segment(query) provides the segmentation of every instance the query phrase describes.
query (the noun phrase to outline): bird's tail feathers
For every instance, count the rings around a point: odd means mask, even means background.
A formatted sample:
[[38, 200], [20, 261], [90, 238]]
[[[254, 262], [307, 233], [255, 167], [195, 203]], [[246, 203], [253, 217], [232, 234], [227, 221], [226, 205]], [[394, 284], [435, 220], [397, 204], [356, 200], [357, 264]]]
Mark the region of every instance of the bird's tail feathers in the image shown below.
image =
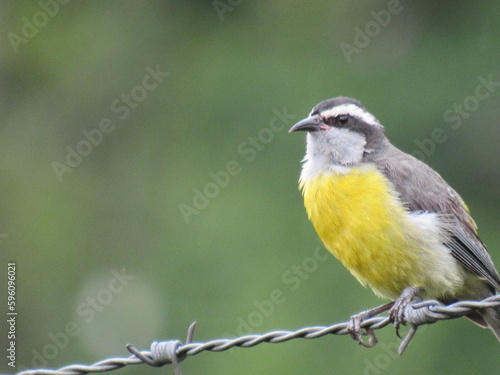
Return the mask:
[[493, 333], [497, 338], [500, 342], [500, 306], [493, 308], [488, 308], [481, 312], [481, 314], [488, 327]]

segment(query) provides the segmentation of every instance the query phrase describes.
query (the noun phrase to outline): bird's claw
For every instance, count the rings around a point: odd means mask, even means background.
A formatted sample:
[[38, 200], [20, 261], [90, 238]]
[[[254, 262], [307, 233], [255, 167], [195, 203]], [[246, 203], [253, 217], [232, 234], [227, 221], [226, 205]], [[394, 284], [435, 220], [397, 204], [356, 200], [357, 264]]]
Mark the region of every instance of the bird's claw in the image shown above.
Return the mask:
[[[364, 319], [367, 319], [366, 312], [351, 316], [347, 326], [347, 330], [352, 338], [360, 345], [365, 347], [370, 348], [376, 345], [378, 341], [374, 330], [370, 328], [366, 328], [366, 332], [362, 332], [361, 323]], [[365, 342], [361, 336], [370, 335], [368, 342]]]
[[[399, 331], [401, 325], [405, 325], [405, 311], [408, 306], [413, 303], [422, 300], [417, 294], [423, 290], [417, 287], [409, 287], [404, 289], [400, 297], [394, 301], [376, 308], [362, 312], [351, 317], [347, 325], [346, 329], [349, 334], [358, 344], [368, 348], [375, 346], [378, 340], [374, 330], [371, 327], [363, 328], [362, 323], [366, 320], [374, 317], [388, 310], [389, 310], [389, 318], [393, 323], [398, 337], [402, 339]], [[402, 354], [415, 334], [418, 327], [413, 326], [408, 334], [404, 339], [399, 349], [399, 354]], [[369, 336], [368, 341], [363, 340], [363, 336]]]
[[[362, 330], [361, 323], [365, 320], [376, 316], [388, 310], [393, 306], [393, 302], [389, 303], [360, 313], [352, 316], [351, 317], [347, 325], [346, 329], [353, 339], [361, 345], [368, 348], [372, 347], [376, 345], [378, 341], [374, 330], [370, 328], [366, 328], [364, 333]], [[361, 336], [369, 335], [368, 342], [365, 342]]]
[[405, 310], [410, 304], [416, 300], [422, 300], [417, 294], [421, 291], [421, 288], [415, 287], [409, 287], [405, 288], [399, 298], [395, 300], [394, 304], [389, 312], [389, 318], [393, 323], [395, 328], [396, 334], [398, 338], [402, 339], [400, 332], [400, 326], [405, 324]]
[[[373, 347], [377, 344], [378, 340], [374, 330], [370, 328], [366, 328], [366, 332], [361, 331], [361, 322], [367, 318], [363, 316], [363, 313], [352, 316], [347, 325], [347, 331], [356, 342], [360, 345], [364, 346], [365, 348], [369, 348]], [[367, 335], [371, 336], [366, 343], [362, 337]]]

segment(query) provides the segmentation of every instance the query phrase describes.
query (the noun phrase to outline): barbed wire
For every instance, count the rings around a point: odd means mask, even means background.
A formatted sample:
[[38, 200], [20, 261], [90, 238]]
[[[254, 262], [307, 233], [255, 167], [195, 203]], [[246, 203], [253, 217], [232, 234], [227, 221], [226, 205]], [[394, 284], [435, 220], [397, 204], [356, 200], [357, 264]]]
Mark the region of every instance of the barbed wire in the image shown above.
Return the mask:
[[[231, 339], [217, 339], [203, 343], [192, 342], [196, 322], [189, 327], [185, 345], [179, 340], [172, 340], [152, 343], [150, 351], [140, 351], [130, 344], [125, 347], [134, 355], [126, 358], [109, 358], [90, 365], [75, 364], [63, 367], [57, 370], [46, 369], [28, 370], [17, 373], [17, 375], [78, 375], [91, 373], [113, 371], [126, 366], [137, 365], [145, 363], [156, 368], [172, 363], [175, 375], [181, 375], [179, 363], [186, 358], [200, 353], [204, 351], [221, 352], [235, 347], [248, 348], [264, 343], [280, 343], [299, 338], [310, 339], [315, 339], [331, 334], [344, 335], [351, 334], [348, 330], [349, 322], [340, 323], [329, 326], [320, 326], [303, 328], [295, 331], [278, 330], [259, 335], [248, 335]], [[404, 324], [410, 326], [410, 330], [400, 345], [399, 354], [402, 354], [415, 334], [418, 326], [431, 324], [441, 320], [453, 319], [467, 315], [477, 310], [500, 306], [500, 294], [492, 296], [481, 301], [462, 301], [448, 305], [444, 305], [434, 299], [411, 304], [405, 308]], [[376, 341], [374, 330], [380, 329], [391, 323], [388, 316], [378, 316], [363, 321], [360, 327]]]

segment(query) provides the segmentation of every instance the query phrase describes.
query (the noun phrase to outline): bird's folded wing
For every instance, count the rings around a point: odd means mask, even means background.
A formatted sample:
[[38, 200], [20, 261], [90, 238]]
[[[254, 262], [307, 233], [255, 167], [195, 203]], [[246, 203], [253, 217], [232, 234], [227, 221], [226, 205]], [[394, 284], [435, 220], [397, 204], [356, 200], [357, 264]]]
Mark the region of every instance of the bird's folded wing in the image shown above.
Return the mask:
[[466, 205], [457, 193], [442, 179], [440, 175], [425, 164], [405, 153], [390, 145], [383, 158], [377, 159], [376, 155], [372, 156], [378, 168], [391, 182], [394, 188], [410, 212], [429, 212], [441, 214], [449, 221], [450, 239], [444, 243], [451, 251], [452, 255], [468, 270], [489, 282], [493, 288], [500, 291], [500, 278], [497, 271], [485, 246], [479, 238], [476, 231], [476, 225], [469, 213]]

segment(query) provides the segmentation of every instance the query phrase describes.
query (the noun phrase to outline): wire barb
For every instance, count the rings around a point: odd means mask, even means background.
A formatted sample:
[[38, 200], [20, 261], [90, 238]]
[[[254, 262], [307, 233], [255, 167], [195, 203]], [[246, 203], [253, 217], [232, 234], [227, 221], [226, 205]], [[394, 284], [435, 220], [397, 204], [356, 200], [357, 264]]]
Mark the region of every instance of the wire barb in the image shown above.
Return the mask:
[[[175, 375], [181, 375], [179, 363], [189, 356], [195, 355], [204, 351], [221, 352], [235, 347], [248, 348], [264, 343], [280, 343], [299, 338], [316, 339], [328, 335], [349, 335], [349, 322], [340, 323], [327, 327], [320, 326], [303, 328], [295, 331], [274, 331], [259, 335], [249, 335], [231, 339], [218, 339], [203, 343], [192, 343], [196, 321], [189, 326], [185, 345], [180, 340], [172, 340], [161, 342], [153, 342], [150, 351], [140, 351], [132, 345], [125, 346], [133, 355], [127, 358], [110, 358], [91, 365], [71, 365], [56, 370], [44, 369], [30, 370], [21, 372], [16, 375], [79, 375], [91, 373], [112, 371], [130, 365], [136, 365], [145, 363], [151, 366], [158, 367], [172, 363]], [[444, 305], [434, 300], [430, 300], [411, 304], [405, 307], [403, 324], [410, 326], [410, 330], [400, 345], [398, 352], [403, 354], [416, 333], [419, 326], [423, 325], [432, 324], [440, 320], [453, 319], [467, 315], [476, 310], [500, 306], [500, 294], [492, 296], [481, 301], [462, 301], [449, 305]], [[383, 328], [391, 323], [390, 318], [385, 316], [375, 316], [360, 322], [360, 328], [370, 333], [370, 340], [376, 340], [374, 331]]]
[[[151, 346], [151, 350], [149, 353], [140, 351], [134, 346], [130, 344], [126, 345], [127, 350], [145, 363], [153, 367], [160, 367], [168, 364], [172, 364], [175, 375], [182, 375], [179, 364], [182, 361], [187, 357], [187, 353], [181, 353], [179, 356], [178, 349], [183, 346], [182, 342], [179, 340], [169, 340], [171, 341], [157, 342], [153, 342]], [[192, 343], [194, 332], [197, 322], [195, 321], [189, 326], [186, 340], [186, 344]]]

